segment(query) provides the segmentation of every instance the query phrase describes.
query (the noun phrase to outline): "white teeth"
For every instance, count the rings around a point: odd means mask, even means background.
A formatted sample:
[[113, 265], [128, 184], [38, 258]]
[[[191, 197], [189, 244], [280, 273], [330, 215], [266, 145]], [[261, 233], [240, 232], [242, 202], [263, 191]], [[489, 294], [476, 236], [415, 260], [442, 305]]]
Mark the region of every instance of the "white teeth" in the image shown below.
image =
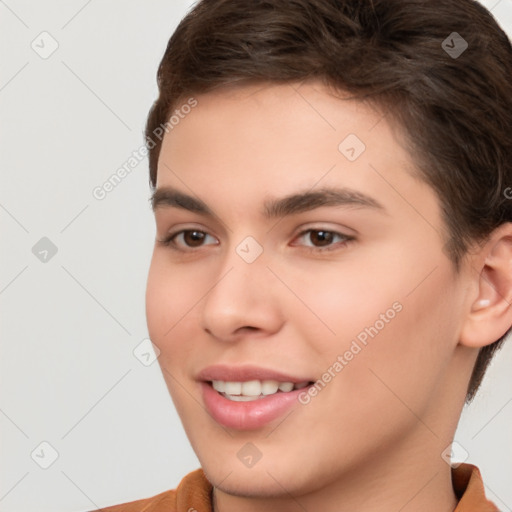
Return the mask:
[[[260, 381], [256, 380], [251, 380], [253, 381], [247, 381], [242, 383], [241, 389], [241, 393], [239, 394], [246, 396], [258, 396], [261, 394], [261, 390], [262, 386]], [[229, 393], [232, 394], [234, 393]]]
[[223, 395], [230, 400], [235, 401], [251, 401], [256, 400], [260, 398], [260, 396], [253, 396], [233, 395], [228, 395], [224, 393]]
[[226, 381], [214, 380], [212, 383], [213, 388], [227, 398], [236, 401], [248, 401], [257, 399], [269, 395], [275, 394], [279, 391], [284, 392], [289, 392], [295, 389], [300, 389], [305, 387], [309, 384], [308, 380], [295, 384], [291, 382], [280, 382], [273, 380], [254, 380], [242, 382]]
[[242, 390], [242, 383], [240, 382], [225, 382], [224, 385], [224, 392], [231, 395], [240, 395]]
[[[280, 383], [277, 381], [271, 380], [267, 380], [269, 381], [263, 381], [261, 388], [262, 388], [262, 391], [261, 391], [263, 395], [270, 395], [276, 393], [279, 388], [280, 390]], [[292, 383], [292, 388], [293, 388], [293, 384]]]
[[279, 385], [278, 386], [280, 391], [287, 392], [291, 391], [294, 387], [294, 384], [290, 382], [282, 382], [284, 383], [279, 383]]
[[212, 384], [214, 389], [219, 392], [224, 392], [225, 390], [225, 382], [223, 381], [213, 381]]

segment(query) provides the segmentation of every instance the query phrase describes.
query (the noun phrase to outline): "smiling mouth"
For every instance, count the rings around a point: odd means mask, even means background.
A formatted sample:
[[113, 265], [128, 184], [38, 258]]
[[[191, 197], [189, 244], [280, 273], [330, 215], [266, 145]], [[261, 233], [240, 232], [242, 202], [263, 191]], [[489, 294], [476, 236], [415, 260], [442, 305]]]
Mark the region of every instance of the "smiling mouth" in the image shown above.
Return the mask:
[[313, 384], [312, 380], [295, 383], [291, 382], [281, 382], [274, 380], [266, 380], [236, 381], [228, 381], [214, 380], [206, 382], [216, 391], [225, 398], [232, 401], [244, 402], [262, 399], [276, 394], [287, 393], [305, 388]]

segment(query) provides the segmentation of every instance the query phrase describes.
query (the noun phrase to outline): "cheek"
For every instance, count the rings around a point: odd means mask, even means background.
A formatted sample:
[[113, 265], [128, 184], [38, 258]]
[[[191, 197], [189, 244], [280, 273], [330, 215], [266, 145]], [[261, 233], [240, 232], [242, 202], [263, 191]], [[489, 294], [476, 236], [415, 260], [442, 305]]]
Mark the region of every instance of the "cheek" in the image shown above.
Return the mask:
[[[329, 262], [301, 274], [289, 269], [282, 279], [290, 284], [294, 293], [282, 294], [282, 305], [286, 309], [284, 314], [291, 324], [299, 325], [303, 333], [301, 337], [306, 338], [311, 347], [319, 356], [329, 354], [329, 358], [350, 347], [351, 340], [359, 336], [363, 339], [367, 330], [376, 324], [379, 331], [395, 319], [400, 308], [400, 301], [403, 297], [402, 284], [399, 280], [391, 277], [395, 271], [383, 266], [377, 269], [374, 262], [366, 262], [354, 259], [353, 261]], [[382, 314], [387, 322], [383, 323]]]
[[194, 307], [200, 298], [196, 286], [190, 284], [190, 278], [186, 276], [176, 268], [171, 268], [164, 256], [157, 254], [153, 257], [148, 275], [146, 291], [146, 314], [148, 330], [150, 338], [160, 351], [158, 362], [161, 368], [163, 377], [180, 417], [189, 417], [193, 411], [189, 410], [191, 400], [190, 396], [188, 368], [187, 363], [193, 358], [194, 350], [192, 322], [198, 323], [199, 319], [194, 317], [195, 312]]
[[151, 339], [155, 342], [159, 340], [165, 344], [171, 339], [174, 332], [179, 328], [184, 326], [193, 312], [193, 307], [201, 299], [201, 282], [184, 272], [178, 267], [169, 265], [164, 255], [158, 252], [153, 255], [147, 281], [146, 294], [146, 316]]
[[396, 249], [379, 251], [379, 264], [374, 257], [366, 259], [359, 252], [357, 261], [345, 261], [333, 270], [334, 264], [316, 268], [312, 279], [311, 274], [295, 280], [290, 270], [287, 282], [296, 282], [295, 293], [308, 308], [307, 309], [293, 297], [286, 301], [291, 305], [286, 314], [297, 326], [315, 354], [317, 371], [327, 371], [337, 360], [338, 356], [345, 355], [343, 373], [351, 373], [351, 379], [338, 379], [339, 384], [350, 388], [373, 387], [371, 380], [377, 379], [370, 370], [381, 371], [387, 380], [404, 389], [423, 381], [426, 392], [450, 359], [456, 341], [458, 292], [449, 262], [441, 255], [425, 249], [422, 254], [424, 262], [417, 259], [418, 245], [413, 245], [410, 251], [405, 246], [400, 258], [395, 257]]
[[361, 309], [365, 311], [364, 319], [359, 315], [344, 314], [344, 320], [350, 327], [350, 334], [343, 338], [334, 355], [343, 354], [345, 360], [350, 359], [342, 371], [343, 377], [337, 381], [339, 395], [356, 398], [351, 407], [370, 420], [377, 409], [383, 418], [392, 411], [404, 420], [415, 420], [414, 416], [408, 413], [409, 408], [419, 415], [426, 411], [431, 401], [438, 397], [436, 389], [445, 379], [456, 343], [457, 331], [457, 292], [447, 268], [438, 268], [435, 273], [413, 291], [414, 286], [410, 286], [411, 279], [397, 279], [394, 287], [390, 283], [385, 294], [374, 292], [368, 302], [359, 302]]
[[173, 381], [169, 374], [179, 377], [177, 371], [184, 375], [185, 368], [184, 364], [192, 347], [193, 343], [184, 343], [185, 340], [193, 341], [193, 333], [190, 329], [193, 320], [196, 324], [199, 320], [195, 316], [194, 306], [200, 299], [200, 293], [197, 285], [191, 284], [189, 279], [179, 269], [170, 267], [162, 256], [154, 254], [149, 271], [146, 290], [146, 313], [147, 325], [150, 338], [160, 351], [158, 360], [170, 390], [173, 386]]
[[146, 316], [150, 337], [154, 343], [158, 343], [173, 324], [171, 316], [173, 315], [174, 307], [174, 302], [172, 294], [173, 284], [167, 273], [165, 271], [163, 265], [159, 264], [158, 258], [154, 255], [153, 256], [147, 280], [146, 293]]

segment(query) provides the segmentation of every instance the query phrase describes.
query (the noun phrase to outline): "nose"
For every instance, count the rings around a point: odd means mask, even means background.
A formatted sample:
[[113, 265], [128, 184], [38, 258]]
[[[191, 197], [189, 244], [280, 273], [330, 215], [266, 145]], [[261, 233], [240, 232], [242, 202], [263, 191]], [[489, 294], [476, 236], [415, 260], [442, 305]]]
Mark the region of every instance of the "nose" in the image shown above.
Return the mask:
[[272, 291], [276, 289], [275, 277], [268, 268], [263, 255], [251, 263], [245, 261], [232, 249], [229, 256], [225, 258], [216, 280], [202, 303], [201, 320], [203, 329], [216, 339], [229, 342], [236, 341], [248, 336], [263, 336], [277, 332], [282, 324], [282, 316], [277, 295]]

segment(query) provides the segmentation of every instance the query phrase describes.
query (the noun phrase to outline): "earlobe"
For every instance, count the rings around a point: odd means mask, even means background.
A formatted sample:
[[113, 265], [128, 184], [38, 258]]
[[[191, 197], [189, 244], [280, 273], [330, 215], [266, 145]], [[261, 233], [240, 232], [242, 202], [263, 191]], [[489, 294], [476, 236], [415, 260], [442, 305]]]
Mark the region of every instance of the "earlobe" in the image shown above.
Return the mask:
[[478, 288], [478, 296], [472, 299], [471, 305], [460, 334], [459, 343], [466, 346], [478, 348], [492, 344], [503, 336], [512, 325], [512, 223], [506, 223], [497, 228], [491, 235], [473, 262], [473, 270]]

